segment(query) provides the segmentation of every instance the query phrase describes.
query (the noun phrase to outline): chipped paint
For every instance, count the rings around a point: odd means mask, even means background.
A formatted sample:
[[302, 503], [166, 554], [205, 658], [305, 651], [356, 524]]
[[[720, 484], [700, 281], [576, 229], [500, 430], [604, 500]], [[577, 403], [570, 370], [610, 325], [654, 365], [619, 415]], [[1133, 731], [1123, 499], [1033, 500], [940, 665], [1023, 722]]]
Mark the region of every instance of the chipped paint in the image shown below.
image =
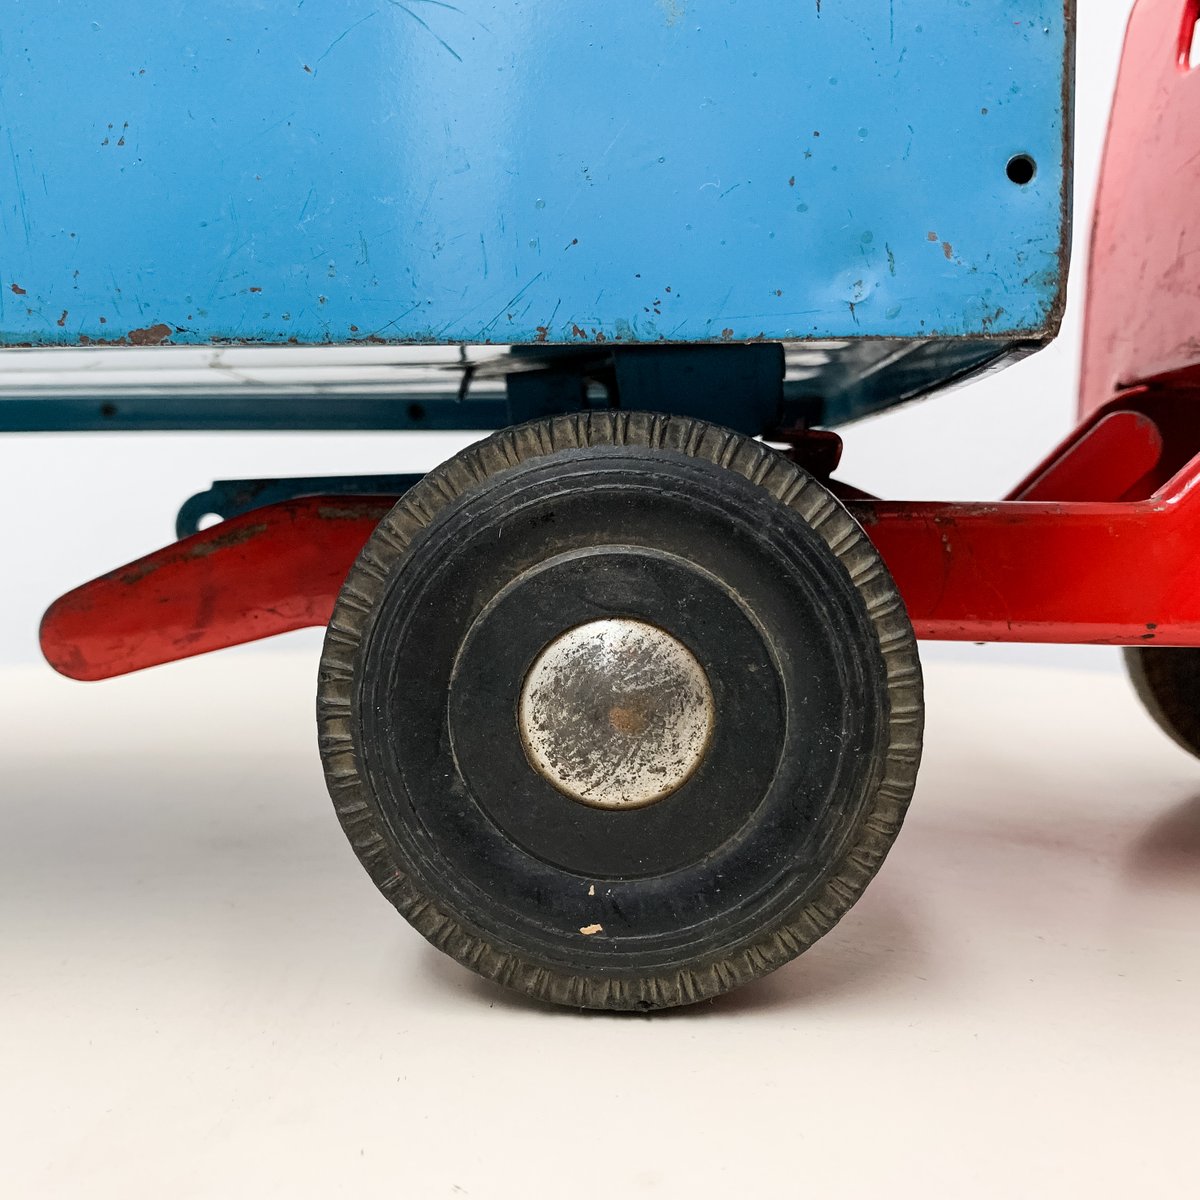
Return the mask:
[[598, 923], [594, 923], [579, 928], [579, 932], [585, 936], [591, 936], [603, 932], [603, 926]]
[[675, 26], [686, 17], [686, 0], [656, 0], [658, 6], [664, 15], [668, 26]]
[[131, 344], [137, 346], [150, 346], [162, 344], [172, 335], [171, 327], [165, 324], [160, 323], [144, 328], [133, 329], [129, 332], [128, 339]]

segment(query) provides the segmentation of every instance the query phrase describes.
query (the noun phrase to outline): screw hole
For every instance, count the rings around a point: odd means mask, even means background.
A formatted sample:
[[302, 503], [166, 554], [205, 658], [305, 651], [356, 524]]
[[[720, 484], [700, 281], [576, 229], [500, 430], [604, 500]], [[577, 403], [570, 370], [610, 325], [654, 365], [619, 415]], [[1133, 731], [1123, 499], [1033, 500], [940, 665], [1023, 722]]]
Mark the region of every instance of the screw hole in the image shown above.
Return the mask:
[[100, 405], [99, 412], [102, 418], [109, 419], [117, 415], [117, 406], [110, 402], [105, 402]]
[[1019, 154], [1010, 159], [1006, 168], [1006, 173], [1010, 181], [1019, 186], [1025, 186], [1032, 182], [1037, 173], [1037, 166], [1035, 161], [1031, 156], [1024, 154]]
[[407, 414], [410, 421], [417, 422], [422, 421], [425, 417], [425, 410], [423, 406], [417, 403], [413, 403], [408, 406]]

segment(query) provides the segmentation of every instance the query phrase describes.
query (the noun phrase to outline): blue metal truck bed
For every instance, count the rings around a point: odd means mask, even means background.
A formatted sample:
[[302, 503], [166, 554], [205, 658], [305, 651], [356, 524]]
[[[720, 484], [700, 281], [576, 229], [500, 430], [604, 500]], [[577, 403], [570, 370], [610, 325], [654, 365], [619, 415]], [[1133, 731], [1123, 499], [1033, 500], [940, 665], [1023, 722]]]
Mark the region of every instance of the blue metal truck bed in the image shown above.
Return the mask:
[[[644, 0], [619, 6], [541, 5], [522, 0], [345, 0], [337, 4], [215, 0], [202, 13], [182, 0], [132, 0], [117, 7], [88, 0], [11, 0], [0, 36], [0, 343], [10, 346], [419, 343], [606, 345], [803, 340], [836, 345], [827, 360], [834, 391], [866, 373], [870, 386], [844, 412], [868, 411], [1053, 336], [1061, 313], [1066, 272], [1072, 19], [1065, 0], [876, 0], [783, 5], [715, 0]], [[896, 339], [898, 346], [867, 351], [867, 339]]]

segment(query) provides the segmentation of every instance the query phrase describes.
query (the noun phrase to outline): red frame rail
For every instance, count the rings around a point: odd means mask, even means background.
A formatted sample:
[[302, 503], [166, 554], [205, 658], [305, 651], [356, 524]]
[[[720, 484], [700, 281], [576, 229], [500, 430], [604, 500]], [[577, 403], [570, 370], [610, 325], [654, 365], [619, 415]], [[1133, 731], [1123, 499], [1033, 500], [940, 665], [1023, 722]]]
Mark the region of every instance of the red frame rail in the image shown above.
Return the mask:
[[[852, 500], [848, 505], [881, 552], [900, 588], [919, 638], [945, 640], [1200, 645], [1200, 454], [1200, 429], [1158, 424], [1154, 412], [1200, 412], [1200, 405], [1161, 405], [1158, 394], [1145, 390], [1127, 395], [1091, 419], [1004, 502], [960, 504]], [[395, 498], [314, 497], [273, 505], [228, 520], [85, 585], [58, 600], [44, 616], [41, 634], [44, 653], [56, 670], [78, 679], [99, 679], [328, 621], [340, 584], [367, 538]]]

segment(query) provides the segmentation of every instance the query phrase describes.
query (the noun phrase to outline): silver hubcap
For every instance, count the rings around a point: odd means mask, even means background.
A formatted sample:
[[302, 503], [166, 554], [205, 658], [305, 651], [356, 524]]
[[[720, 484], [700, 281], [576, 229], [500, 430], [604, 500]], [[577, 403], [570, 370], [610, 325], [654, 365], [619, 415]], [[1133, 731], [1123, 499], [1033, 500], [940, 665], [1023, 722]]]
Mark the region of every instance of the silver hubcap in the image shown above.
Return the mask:
[[656, 626], [632, 619], [606, 619], [588, 623], [564, 633], [545, 647], [526, 676], [520, 699], [519, 723], [527, 757], [534, 768], [563, 794], [582, 803], [606, 809], [640, 808], [664, 799], [685, 783], [704, 758], [714, 722], [714, 699], [702, 666], [686, 646]]

